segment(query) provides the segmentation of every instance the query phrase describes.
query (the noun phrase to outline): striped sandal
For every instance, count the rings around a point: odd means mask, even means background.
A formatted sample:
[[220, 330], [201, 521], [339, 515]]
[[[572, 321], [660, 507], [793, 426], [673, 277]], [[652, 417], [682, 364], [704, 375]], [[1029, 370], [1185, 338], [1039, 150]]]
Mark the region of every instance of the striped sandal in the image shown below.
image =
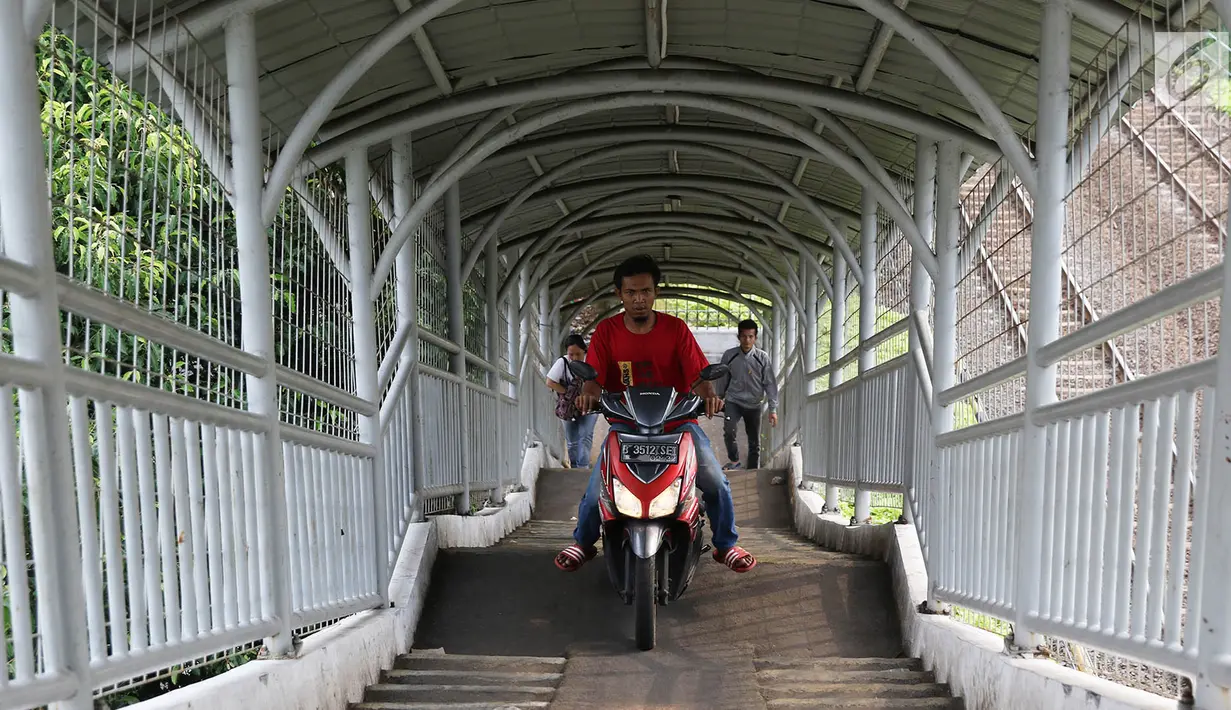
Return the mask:
[[572, 572], [578, 569], [588, 561], [597, 555], [597, 548], [593, 546], [583, 549], [580, 545], [573, 543], [560, 552], [555, 558], [555, 565], [563, 571]]
[[757, 564], [757, 560], [752, 555], [742, 548], [738, 546], [734, 546], [723, 552], [717, 549], [714, 550], [713, 555], [714, 560], [725, 565], [737, 573], [744, 573], [754, 568]]

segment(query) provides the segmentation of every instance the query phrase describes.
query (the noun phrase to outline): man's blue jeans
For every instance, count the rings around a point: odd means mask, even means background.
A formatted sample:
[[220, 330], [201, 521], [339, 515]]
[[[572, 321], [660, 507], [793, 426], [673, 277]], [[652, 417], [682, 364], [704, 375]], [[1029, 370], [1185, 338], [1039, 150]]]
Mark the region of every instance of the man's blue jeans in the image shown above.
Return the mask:
[[590, 454], [592, 449], [593, 433], [598, 415], [598, 412], [580, 416], [572, 420], [564, 420], [563, 425], [571, 467], [576, 468], [590, 467]]
[[[726, 550], [736, 545], [738, 538], [734, 517], [734, 507], [729, 482], [713, 452], [708, 438], [696, 423], [686, 423], [678, 429], [691, 432], [698, 456], [697, 486], [701, 489], [703, 498], [711, 525], [713, 546], [719, 550]], [[584, 548], [592, 546], [600, 539], [601, 516], [599, 510], [599, 500], [601, 480], [600, 469], [606, 450], [600, 452], [598, 459], [593, 466], [587, 489], [582, 498], [578, 510], [578, 522], [574, 532], [575, 542]], [[627, 427], [613, 425], [612, 430], [629, 431]]]

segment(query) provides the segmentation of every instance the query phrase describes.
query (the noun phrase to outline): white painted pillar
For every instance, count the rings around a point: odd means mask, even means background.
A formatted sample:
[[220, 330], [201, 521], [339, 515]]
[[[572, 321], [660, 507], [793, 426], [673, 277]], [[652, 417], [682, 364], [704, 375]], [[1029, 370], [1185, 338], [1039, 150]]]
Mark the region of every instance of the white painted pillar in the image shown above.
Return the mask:
[[271, 300], [269, 246], [260, 208], [264, 187], [264, 170], [259, 107], [259, 73], [254, 16], [248, 13], [233, 16], [226, 24], [225, 39], [232, 150], [234, 200], [241, 303], [241, 335], [244, 350], [261, 358], [267, 369], [262, 375], [246, 375], [248, 410], [268, 421], [269, 431], [258, 452], [261, 462], [257, 469], [261, 478], [257, 489], [259, 556], [266, 564], [261, 580], [262, 611], [279, 620], [279, 630], [265, 641], [272, 657], [284, 656], [292, 652], [292, 608], [288, 561], [292, 552], [289, 548], [285, 475], [282, 457]]
[[38, 277], [37, 292], [27, 295], [9, 292], [13, 355], [44, 366], [48, 376], [40, 390], [26, 389], [19, 392], [21, 444], [28, 472], [27, 480], [32, 552], [40, 564], [31, 595], [38, 595], [37, 620], [45, 669], [71, 677], [76, 692], [70, 699], [51, 705], [56, 710], [89, 710], [93, 707], [81, 552], [67, 411], [62, 344], [58, 327], [60, 315], [56, 288], [51, 219], [40, 119], [41, 103], [37, 88], [33, 47], [22, 25], [22, 2], [0, 3], [0, 94], [5, 97], [5, 109], [0, 112], [0, 144], [5, 146], [4, 160], [0, 162], [0, 224], [6, 257], [31, 269]]
[[470, 419], [468, 409], [467, 371], [462, 277], [461, 268], [463, 258], [460, 207], [460, 188], [455, 184], [446, 191], [445, 198], [446, 268], [449, 332], [450, 340], [459, 350], [451, 356], [452, 373], [461, 379], [460, 396], [457, 403], [458, 410], [459, 434], [457, 442], [460, 451], [463, 491], [457, 498], [456, 507], [458, 514], [468, 515], [470, 507], [471, 458], [470, 454], [471, 444]]
[[[835, 257], [833, 264], [832, 284], [835, 298], [831, 302], [829, 364], [841, 359], [844, 353], [844, 324], [846, 317], [847, 292], [846, 281], [847, 272], [849, 267], [845, 260]], [[836, 513], [840, 511], [839, 494], [839, 487], [831, 483], [826, 483], [825, 506], [828, 512]], [[829, 373], [829, 385], [831, 389], [841, 384], [843, 377], [840, 369], [835, 369]], [[829, 476], [834, 475], [835, 471], [828, 471]]]
[[[861, 376], [876, 366], [876, 349], [863, 350], [861, 345], [876, 333], [877, 247], [877, 202], [871, 190], [864, 189], [861, 198], [861, 251], [859, 256], [861, 268], [862, 282], [860, 286], [860, 314], [859, 325], [860, 339], [859, 372]], [[870, 516], [872, 493], [857, 484], [855, 495], [855, 519], [861, 523]], [[861, 408], [872, 405], [866, 394], [866, 388], [861, 384]]]
[[1017, 544], [1014, 561], [1016, 572], [1014, 643], [1020, 648], [1035, 648], [1043, 639], [1030, 628], [1031, 620], [1039, 616], [1042, 551], [1042, 528], [1052, 518], [1052, 511], [1044, 510], [1044, 485], [1046, 470], [1046, 427], [1035, 421], [1039, 408], [1056, 400], [1056, 365], [1044, 366], [1039, 357], [1040, 349], [1058, 338], [1067, 162], [1070, 53], [1072, 17], [1066, 0], [1046, 0], [1043, 7], [1036, 151], [1038, 177], [1032, 231], [1031, 275], [1026, 380], [1025, 425], [1019, 457], [1019, 478], [1017, 488]]
[[[399, 331], [404, 327], [410, 330], [400, 357], [399, 368], [416, 368], [415, 374], [407, 380], [408, 389], [405, 396], [410, 397], [413, 483], [416, 494], [414, 519], [421, 520], [423, 515], [423, 505], [417, 494], [426, 484], [426, 462], [424, 449], [423, 416], [418, 370], [419, 362], [419, 344], [417, 302], [417, 264], [419, 245], [417, 241], [411, 241], [398, 253], [395, 265], [397, 318]], [[412, 140], [408, 134], [391, 141], [393, 168], [393, 202], [396, 225], [410, 210], [414, 198]]]

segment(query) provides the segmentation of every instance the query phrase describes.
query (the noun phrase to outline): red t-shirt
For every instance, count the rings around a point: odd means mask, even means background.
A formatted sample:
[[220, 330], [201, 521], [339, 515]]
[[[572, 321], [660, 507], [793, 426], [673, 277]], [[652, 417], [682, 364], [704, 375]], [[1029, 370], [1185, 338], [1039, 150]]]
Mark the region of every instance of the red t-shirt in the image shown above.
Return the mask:
[[688, 392], [703, 368], [709, 364], [690, 329], [682, 319], [656, 311], [656, 321], [652, 330], [645, 334], [636, 334], [629, 331], [624, 322], [624, 313], [607, 318], [598, 324], [590, 341], [586, 361], [596, 369], [598, 383], [609, 392], [622, 392], [628, 387], [672, 387], [681, 392]]

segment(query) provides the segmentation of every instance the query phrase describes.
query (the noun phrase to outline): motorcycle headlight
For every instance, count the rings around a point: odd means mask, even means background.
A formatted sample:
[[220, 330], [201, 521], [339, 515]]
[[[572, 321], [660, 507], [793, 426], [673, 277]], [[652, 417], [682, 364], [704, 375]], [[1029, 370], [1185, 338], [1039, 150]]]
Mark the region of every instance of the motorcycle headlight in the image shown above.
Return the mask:
[[640, 500], [630, 491], [626, 488], [618, 478], [612, 476], [612, 485], [614, 501], [617, 511], [625, 515], [640, 518], [642, 514], [642, 505]]
[[654, 498], [649, 507], [649, 517], [652, 518], [664, 517], [672, 514], [676, 510], [679, 500], [682, 481], [678, 477], [668, 488]]

